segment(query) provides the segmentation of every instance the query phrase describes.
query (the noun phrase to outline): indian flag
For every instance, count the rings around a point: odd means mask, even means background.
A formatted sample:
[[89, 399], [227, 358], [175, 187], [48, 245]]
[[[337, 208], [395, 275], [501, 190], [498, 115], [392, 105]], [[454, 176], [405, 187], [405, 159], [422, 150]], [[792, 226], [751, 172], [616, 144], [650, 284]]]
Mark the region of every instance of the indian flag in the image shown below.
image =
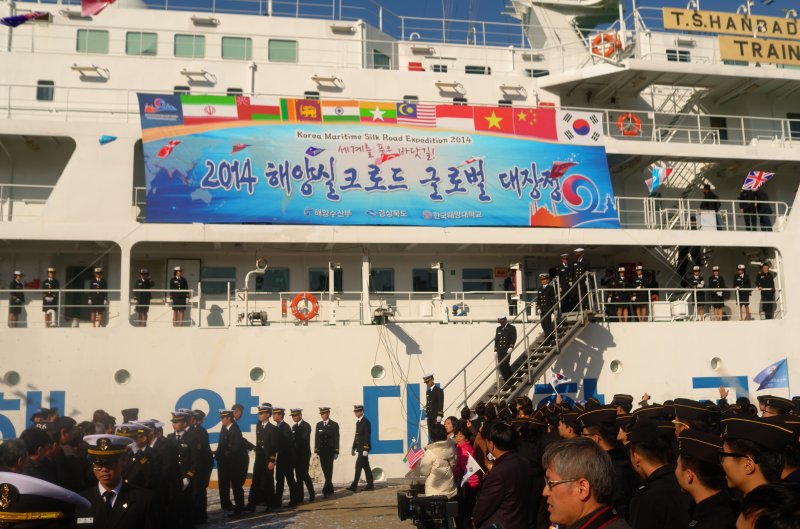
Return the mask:
[[370, 123], [397, 124], [397, 108], [396, 103], [378, 102], [365, 102], [363, 101], [359, 103], [360, 117], [362, 123]]
[[184, 120], [184, 124], [189, 125], [235, 121], [238, 119], [236, 100], [237, 99], [233, 96], [180, 95]]
[[359, 122], [360, 118], [359, 101], [322, 101], [322, 116], [323, 122]]

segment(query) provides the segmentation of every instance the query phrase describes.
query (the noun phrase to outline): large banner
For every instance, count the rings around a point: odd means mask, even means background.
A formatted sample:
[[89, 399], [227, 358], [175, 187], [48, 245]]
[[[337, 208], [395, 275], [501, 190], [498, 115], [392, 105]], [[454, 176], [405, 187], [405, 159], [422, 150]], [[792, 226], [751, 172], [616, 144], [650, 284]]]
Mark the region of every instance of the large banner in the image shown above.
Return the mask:
[[147, 222], [455, 226], [531, 226], [620, 228], [605, 153], [601, 114], [541, 108], [484, 107], [355, 101], [327, 101], [274, 98], [139, 94], [147, 187], [146, 214]]

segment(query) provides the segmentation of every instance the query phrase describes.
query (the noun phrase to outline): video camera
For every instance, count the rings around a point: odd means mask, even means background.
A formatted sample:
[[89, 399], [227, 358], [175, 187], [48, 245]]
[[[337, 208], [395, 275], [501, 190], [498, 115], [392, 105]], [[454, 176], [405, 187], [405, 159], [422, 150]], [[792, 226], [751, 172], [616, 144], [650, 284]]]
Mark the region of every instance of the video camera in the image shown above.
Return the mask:
[[458, 515], [458, 501], [450, 500], [445, 496], [418, 496], [414, 491], [403, 491], [397, 493], [397, 500], [398, 516], [402, 522], [410, 518], [416, 527], [427, 529], [453, 529], [455, 525], [455, 520]]

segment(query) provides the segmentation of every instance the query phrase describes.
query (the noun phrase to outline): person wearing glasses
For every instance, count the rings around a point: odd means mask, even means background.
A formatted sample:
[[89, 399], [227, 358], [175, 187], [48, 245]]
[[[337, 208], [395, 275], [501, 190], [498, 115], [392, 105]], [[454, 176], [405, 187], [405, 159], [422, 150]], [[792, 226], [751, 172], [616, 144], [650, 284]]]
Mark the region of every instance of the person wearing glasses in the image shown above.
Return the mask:
[[782, 450], [791, 441], [792, 432], [781, 420], [752, 418], [728, 417], [722, 421], [723, 450], [718, 453], [719, 458], [726, 475], [728, 486], [732, 489], [737, 490], [746, 496], [759, 486], [780, 481], [784, 463]]
[[546, 499], [551, 523], [571, 529], [630, 529], [630, 525], [623, 519], [612, 504], [614, 493], [614, 467], [610, 456], [596, 443], [584, 437], [565, 439], [549, 444], [543, 455], [542, 464], [545, 469], [545, 486], [542, 493]]

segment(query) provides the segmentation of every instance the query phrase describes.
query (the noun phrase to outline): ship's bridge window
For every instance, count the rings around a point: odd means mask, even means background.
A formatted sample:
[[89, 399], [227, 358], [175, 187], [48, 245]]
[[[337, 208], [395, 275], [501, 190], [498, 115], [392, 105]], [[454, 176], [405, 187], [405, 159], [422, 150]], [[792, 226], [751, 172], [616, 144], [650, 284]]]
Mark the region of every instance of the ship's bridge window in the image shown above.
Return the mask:
[[388, 55], [379, 51], [380, 50], [373, 49], [373, 69], [383, 69], [387, 70], [391, 69], [391, 57]]
[[145, 56], [155, 56], [157, 53], [157, 34], [148, 32], [126, 32], [126, 54], [130, 55]]
[[80, 53], [92, 53], [107, 54], [109, 50], [109, 32], [105, 30], [77, 29], [77, 39], [76, 50]]
[[256, 281], [255, 283], [257, 292], [268, 292], [273, 293], [288, 292], [290, 289], [290, 268], [268, 268], [264, 273], [256, 275]]
[[550, 74], [549, 70], [536, 69], [532, 69], [528, 68], [529, 69], [525, 69], [525, 76], [535, 78], [547, 76]]
[[465, 74], [486, 75], [491, 75], [491, 67], [487, 66], [465, 65]]
[[493, 270], [490, 268], [465, 268], [462, 272], [462, 287], [465, 292], [484, 291], [493, 291]]
[[[328, 273], [328, 268], [309, 268], [309, 285], [308, 290], [311, 292], [329, 292]], [[334, 270], [334, 290], [337, 292], [342, 292], [343, 275], [341, 267]]]
[[222, 37], [222, 58], [230, 60], [252, 60], [252, 39], [245, 37]]
[[429, 268], [416, 268], [412, 270], [412, 288], [413, 292], [438, 292], [439, 290], [437, 271]]
[[36, 97], [37, 101], [54, 101], [54, 81], [46, 80], [40, 80], [37, 82], [37, 86]]
[[277, 62], [298, 63], [298, 52], [297, 41], [291, 40], [270, 39], [268, 42], [268, 60], [271, 62]]
[[787, 118], [789, 121], [789, 127], [792, 140], [800, 140], [800, 113], [787, 113]]
[[672, 50], [668, 49], [666, 52], [666, 56], [668, 61], [677, 62], [691, 62], [691, 53], [687, 50]]
[[369, 288], [370, 292], [395, 292], [395, 273], [394, 269], [388, 268], [371, 268], [370, 275]]
[[432, 64], [431, 67], [432, 71], [438, 73], [447, 73], [448, 69], [448, 65], [444, 64]]
[[201, 35], [179, 34], [174, 35], [174, 57], [197, 58], [205, 58], [205, 36]]
[[227, 295], [229, 286], [232, 293], [235, 290], [236, 278], [236, 267], [201, 267], [201, 286], [203, 295]]

